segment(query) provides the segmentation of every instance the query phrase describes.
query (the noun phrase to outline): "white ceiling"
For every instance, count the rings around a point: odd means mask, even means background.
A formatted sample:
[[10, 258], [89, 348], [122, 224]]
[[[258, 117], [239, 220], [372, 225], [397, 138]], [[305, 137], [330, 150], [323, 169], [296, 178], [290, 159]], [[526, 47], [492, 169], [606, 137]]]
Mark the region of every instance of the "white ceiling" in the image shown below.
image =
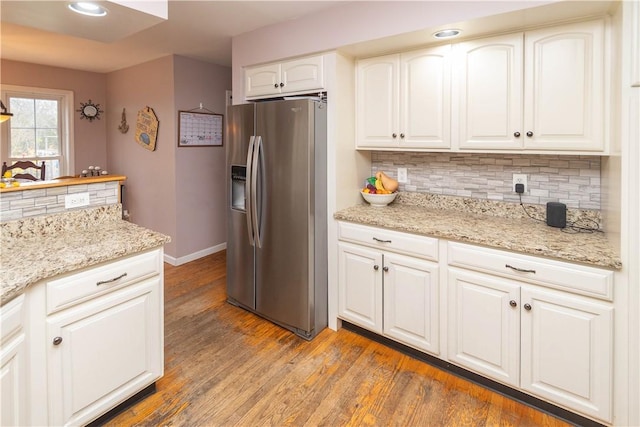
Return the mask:
[[0, 55], [4, 59], [89, 71], [106, 73], [142, 63], [171, 54], [175, 54], [226, 66], [231, 66], [231, 37], [312, 13], [322, 9], [335, 6], [339, 0], [317, 1], [206, 1], [169, 0], [167, 21], [108, 2], [104, 3], [111, 13], [107, 16], [111, 21], [96, 23], [99, 18], [84, 17], [67, 10], [68, 1], [59, 0], [37, 1], [16, 1], [0, 0]]

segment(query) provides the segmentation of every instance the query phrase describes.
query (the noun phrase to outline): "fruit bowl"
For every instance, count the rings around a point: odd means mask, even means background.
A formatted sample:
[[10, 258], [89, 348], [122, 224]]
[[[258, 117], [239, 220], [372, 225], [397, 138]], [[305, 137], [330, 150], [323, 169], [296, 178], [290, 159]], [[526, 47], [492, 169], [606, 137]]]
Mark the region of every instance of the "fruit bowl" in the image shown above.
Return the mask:
[[365, 193], [361, 191], [360, 193], [365, 200], [373, 207], [383, 207], [393, 202], [396, 197], [398, 193], [394, 192], [389, 194], [377, 194]]

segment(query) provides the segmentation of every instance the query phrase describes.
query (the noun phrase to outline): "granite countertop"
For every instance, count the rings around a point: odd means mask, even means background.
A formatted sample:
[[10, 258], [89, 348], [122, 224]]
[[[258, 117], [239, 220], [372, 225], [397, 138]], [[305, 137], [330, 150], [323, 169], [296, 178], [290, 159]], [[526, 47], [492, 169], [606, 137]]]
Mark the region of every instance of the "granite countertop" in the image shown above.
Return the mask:
[[[446, 196], [410, 194], [401, 193], [395, 202], [385, 207], [375, 207], [365, 204], [349, 207], [334, 214], [335, 219], [390, 229], [501, 249], [611, 269], [620, 269], [622, 265], [619, 255], [614, 251], [603, 232], [579, 233], [564, 229], [549, 227], [544, 223], [521, 215], [522, 207], [515, 203], [483, 201]], [[599, 213], [575, 211], [569, 211], [568, 221], [584, 220], [588, 224], [599, 221]], [[544, 218], [544, 214], [539, 206], [528, 207], [533, 218]]]
[[170, 241], [170, 237], [147, 229], [121, 219], [121, 205], [111, 205], [8, 222], [0, 224], [0, 241], [2, 249], [0, 256], [0, 306], [24, 292], [27, 287], [41, 280], [161, 246]]

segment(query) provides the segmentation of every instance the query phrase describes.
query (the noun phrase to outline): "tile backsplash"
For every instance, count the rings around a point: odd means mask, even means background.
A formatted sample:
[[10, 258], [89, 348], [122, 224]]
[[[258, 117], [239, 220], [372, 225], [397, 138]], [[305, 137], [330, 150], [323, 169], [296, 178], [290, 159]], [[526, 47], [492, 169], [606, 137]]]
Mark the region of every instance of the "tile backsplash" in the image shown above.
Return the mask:
[[51, 214], [68, 211], [65, 207], [65, 197], [69, 194], [85, 192], [89, 192], [90, 208], [119, 203], [120, 185], [118, 181], [94, 183], [36, 189], [26, 189], [22, 191], [6, 192], [0, 196], [0, 222]]
[[522, 202], [532, 204], [545, 204], [550, 201], [561, 202], [572, 208], [600, 210], [600, 196], [601, 192], [600, 171], [601, 160], [599, 156], [503, 154], [372, 152], [372, 174], [380, 170], [397, 179], [397, 168], [407, 168], [408, 183], [400, 183], [400, 191], [407, 191], [476, 198], [509, 202], [519, 202], [519, 195], [512, 190], [512, 177], [514, 173], [527, 174], [528, 186], [527, 190], [522, 196]]

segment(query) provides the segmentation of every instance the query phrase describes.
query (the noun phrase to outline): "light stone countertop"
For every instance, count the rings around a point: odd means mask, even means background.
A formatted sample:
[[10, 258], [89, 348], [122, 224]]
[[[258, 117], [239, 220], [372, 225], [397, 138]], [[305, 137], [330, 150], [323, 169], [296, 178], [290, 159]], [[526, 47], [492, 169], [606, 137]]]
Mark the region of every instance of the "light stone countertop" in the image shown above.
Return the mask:
[[[484, 201], [446, 196], [409, 194], [401, 193], [396, 201], [385, 207], [372, 207], [367, 204], [356, 205], [334, 213], [335, 220], [345, 221], [445, 239], [534, 255], [610, 269], [620, 269], [622, 265], [619, 255], [614, 251], [603, 232], [583, 233], [572, 233], [568, 230], [550, 227], [544, 223], [521, 215], [522, 207], [518, 204], [509, 204]], [[568, 221], [581, 217], [599, 219], [599, 214], [595, 215], [591, 212], [569, 212]], [[545, 218], [539, 207], [527, 207], [535, 218]]]
[[2, 250], [0, 254], [0, 306], [24, 292], [27, 287], [41, 280], [161, 246], [169, 242], [171, 237], [147, 229], [121, 219], [121, 205], [111, 205], [8, 222], [0, 224], [0, 242]]

